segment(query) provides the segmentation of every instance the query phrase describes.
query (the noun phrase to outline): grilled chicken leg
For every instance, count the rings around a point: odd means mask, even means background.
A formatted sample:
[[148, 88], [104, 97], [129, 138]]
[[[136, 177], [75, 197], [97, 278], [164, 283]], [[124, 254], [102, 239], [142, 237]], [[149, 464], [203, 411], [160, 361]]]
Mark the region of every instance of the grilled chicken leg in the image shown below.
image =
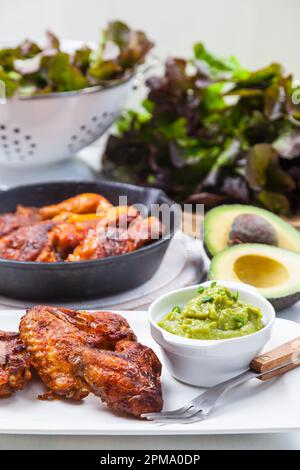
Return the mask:
[[43, 219], [51, 219], [63, 212], [68, 212], [78, 214], [82, 214], [95, 213], [98, 211], [106, 210], [112, 206], [110, 202], [104, 197], [98, 194], [90, 193], [84, 193], [73, 197], [56, 204], [51, 205], [42, 207], [39, 211], [40, 215]]

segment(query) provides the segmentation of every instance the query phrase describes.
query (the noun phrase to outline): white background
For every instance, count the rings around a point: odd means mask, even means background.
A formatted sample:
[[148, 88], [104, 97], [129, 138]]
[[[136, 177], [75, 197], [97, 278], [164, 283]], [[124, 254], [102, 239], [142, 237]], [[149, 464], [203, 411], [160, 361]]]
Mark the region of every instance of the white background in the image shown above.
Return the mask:
[[275, 60], [283, 63], [288, 71], [294, 72], [300, 79], [299, 39], [300, 1], [296, 0], [0, 0], [0, 41], [10, 39], [37, 38], [41, 36], [46, 28], [50, 28], [60, 36], [72, 39], [97, 40], [100, 30], [109, 19], [119, 18], [128, 22], [134, 27], [144, 29], [153, 38], [157, 45], [156, 51], [162, 56], [170, 54], [188, 54], [194, 42], [203, 41], [212, 51], [223, 54], [235, 54], [248, 67], [258, 67]]
[[[45, 29], [49, 28], [62, 37], [94, 41], [98, 39], [100, 30], [108, 20], [118, 18], [129, 22], [133, 27], [144, 29], [157, 44], [156, 51], [163, 58], [170, 54], [176, 55], [189, 54], [193, 43], [197, 41], [204, 41], [211, 51], [221, 54], [235, 54], [245, 66], [256, 68], [273, 61], [281, 61], [285, 66], [287, 71], [295, 73], [295, 78], [300, 80], [299, 39], [300, 1], [294, 0], [95, 0], [0, 0], [0, 41], [19, 40], [28, 37], [35, 39], [41, 37]], [[54, 437], [0, 436], [0, 449], [15, 448], [118, 448], [184, 448], [188, 449], [223, 448], [289, 448], [300, 449], [300, 434], [293, 433], [284, 435], [238, 436], [189, 436], [163, 438], [159, 437], [109, 438], [101, 437]]]

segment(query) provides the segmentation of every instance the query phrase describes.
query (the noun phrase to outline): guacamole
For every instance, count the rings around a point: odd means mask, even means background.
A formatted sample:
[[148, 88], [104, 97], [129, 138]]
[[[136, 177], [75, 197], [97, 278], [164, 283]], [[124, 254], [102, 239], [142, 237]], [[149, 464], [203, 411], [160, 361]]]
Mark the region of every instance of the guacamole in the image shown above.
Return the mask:
[[205, 288], [200, 286], [198, 290], [198, 294], [194, 297], [182, 307], [174, 307], [170, 313], [162, 320], [157, 324], [162, 328], [171, 333], [188, 338], [206, 340], [213, 340], [224, 339], [248, 335], [264, 328], [261, 309], [245, 303], [238, 299], [238, 292], [232, 292], [227, 288], [214, 282], [210, 286]]

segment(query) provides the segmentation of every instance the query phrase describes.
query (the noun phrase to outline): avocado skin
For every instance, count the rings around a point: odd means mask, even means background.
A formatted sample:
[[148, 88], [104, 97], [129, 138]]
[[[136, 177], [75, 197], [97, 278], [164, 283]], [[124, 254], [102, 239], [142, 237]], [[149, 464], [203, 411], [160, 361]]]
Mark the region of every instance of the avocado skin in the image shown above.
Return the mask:
[[300, 300], [300, 292], [296, 292], [296, 293], [288, 295], [284, 297], [271, 299], [271, 298], [267, 299], [273, 306], [276, 312], [278, 312], [287, 308], [291, 306]]
[[210, 260], [214, 257], [213, 256], [210, 252], [206, 244], [205, 245], [205, 241], [203, 241], [203, 248], [206, 254]]

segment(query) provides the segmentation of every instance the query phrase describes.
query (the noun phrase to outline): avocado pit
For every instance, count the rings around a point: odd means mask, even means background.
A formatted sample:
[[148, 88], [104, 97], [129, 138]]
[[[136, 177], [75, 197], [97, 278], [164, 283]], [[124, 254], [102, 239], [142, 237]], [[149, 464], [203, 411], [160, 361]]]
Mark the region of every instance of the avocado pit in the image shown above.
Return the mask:
[[232, 245], [248, 243], [258, 243], [270, 245], [278, 246], [278, 239], [276, 231], [270, 223], [262, 217], [258, 215], [245, 213], [237, 216], [233, 221], [228, 237], [228, 244]]

